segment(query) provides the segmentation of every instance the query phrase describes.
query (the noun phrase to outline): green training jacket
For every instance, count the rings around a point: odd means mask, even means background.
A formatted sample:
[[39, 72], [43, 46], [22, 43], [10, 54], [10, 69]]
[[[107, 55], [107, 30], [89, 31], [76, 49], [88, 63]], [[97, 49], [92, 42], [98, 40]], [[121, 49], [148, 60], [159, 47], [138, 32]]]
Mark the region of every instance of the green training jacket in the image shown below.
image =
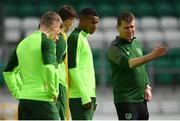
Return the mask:
[[93, 58], [91, 50], [87, 39], [88, 35], [89, 34], [79, 28], [75, 28], [68, 38], [67, 43], [68, 41], [68, 65], [70, 77], [70, 83], [69, 88], [70, 92], [69, 97], [72, 98], [81, 98], [82, 102], [82, 104], [85, 104], [92, 101], [91, 100], [90, 97], [96, 97], [96, 93], [95, 76], [94, 71]]
[[[53, 40], [49, 40], [45, 34], [39, 31], [35, 31], [37, 32], [34, 32], [29, 36], [22, 40], [18, 45], [14, 53], [10, 59], [8, 63], [6, 68], [3, 73], [6, 83], [12, 94], [14, 96], [18, 99], [28, 99], [32, 100], [49, 101], [54, 101], [53, 98], [54, 96], [58, 97], [58, 84], [59, 86], [57, 70], [55, 69], [57, 65], [56, 56], [55, 54], [56, 50], [56, 45], [54, 41]], [[18, 67], [20, 76], [19, 76], [15, 73], [16, 67], [17, 69]], [[20, 81], [22, 85], [18, 86]], [[17, 77], [21, 77], [18, 80]]]

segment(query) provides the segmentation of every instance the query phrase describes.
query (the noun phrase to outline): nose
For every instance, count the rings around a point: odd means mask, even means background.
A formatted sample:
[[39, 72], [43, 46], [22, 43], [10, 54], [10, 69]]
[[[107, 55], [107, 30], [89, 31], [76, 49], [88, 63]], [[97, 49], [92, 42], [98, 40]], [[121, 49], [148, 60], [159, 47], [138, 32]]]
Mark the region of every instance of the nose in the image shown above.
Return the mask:
[[98, 26], [98, 24], [95, 24], [95, 28], [99, 27]]
[[129, 28], [128, 30], [129, 32], [133, 32], [133, 28]]

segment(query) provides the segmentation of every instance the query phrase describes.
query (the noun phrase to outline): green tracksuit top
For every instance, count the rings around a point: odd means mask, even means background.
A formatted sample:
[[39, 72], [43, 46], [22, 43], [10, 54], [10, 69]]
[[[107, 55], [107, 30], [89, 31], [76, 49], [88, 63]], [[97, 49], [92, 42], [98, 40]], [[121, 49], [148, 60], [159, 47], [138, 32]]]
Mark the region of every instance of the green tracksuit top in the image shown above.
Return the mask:
[[79, 28], [75, 28], [68, 38], [67, 42], [68, 44], [68, 65], [70, 77], [70, 81], [69, 90], [70, 91], [69, 96], [71, 98], [81, 98], [82, 102], [82, 104], [86, 104], [86, 103], [91, 101], [90, 97], [96, 97], [96, 93], [95, 91], [96, 87], [95, 82], [95, 76], [94, 71], [93, 58], [91, 50], [87, 39], [88, 35], [89, 34]]
[[116, 38], [111, 44], [108, 51], [108, 58], [111, 65], [112, 73], [113, 89], [114, 101], [115, 103], [122, 102], [139, 102], [144, 101], [144, 93], [146, 86], [149, 82], [145, 69], [144, 65], [134, 68], [130, 68], [128, 63], [129, 59], [143, 56], [141, 46], [138, 40], [134, 38], [129, 44], [125, 39], [121, 39], [117, 36]]
[[[58, 87], [57, 72], [55, 68], [57, 64], [55, 52], [56, 50], [56, 46], [54, 41], [53, 40], [49, 40], [45, 34], [39, 31], [35, 31], [37, 32], [34, 32], [29, 36], [22, 40], [18, 45], [12, 57], [11, 57], [3, 74], [9, 89], [16, 98], [21, 99], [39, 100], [42, 101], [53, 101], [53, 97], [58, 95]], [[19, 80], [16, 77], [16, 75], [14, 71], [17, 66], [19, 69], [20, 76], [22, 81], [22, 85], [20, 87], [18, 84]]]
[[65, 39], [67, 39], [62, 35], [64, 34], [59, 34], [59, 38], [56, 42], [56, 53], [58, 65], [59, 77], [59, 83], [63, 86], [67, 88], [66, 77], [66, 68], [64, 62], [65, 57], [66, 57], [67, 45], [66, 41]]

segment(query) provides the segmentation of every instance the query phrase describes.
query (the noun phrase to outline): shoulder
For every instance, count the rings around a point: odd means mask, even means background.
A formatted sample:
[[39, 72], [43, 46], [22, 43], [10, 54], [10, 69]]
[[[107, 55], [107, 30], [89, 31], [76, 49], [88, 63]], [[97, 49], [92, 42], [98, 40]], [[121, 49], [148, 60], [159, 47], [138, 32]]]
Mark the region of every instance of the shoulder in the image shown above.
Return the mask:
[[75, 28], [69, 36], [67, 40], [68, 46], [69, 47], [74, 46], [78, 46], [76, 45], [80, 42], [78, 42], [81, 35], [81, 30], [76, 28], [76, 30]]
[[77, 28], [75, 28], [71, 33], [68, 38], [72, 37], [77, 36], [80, 34], [81, 30]]

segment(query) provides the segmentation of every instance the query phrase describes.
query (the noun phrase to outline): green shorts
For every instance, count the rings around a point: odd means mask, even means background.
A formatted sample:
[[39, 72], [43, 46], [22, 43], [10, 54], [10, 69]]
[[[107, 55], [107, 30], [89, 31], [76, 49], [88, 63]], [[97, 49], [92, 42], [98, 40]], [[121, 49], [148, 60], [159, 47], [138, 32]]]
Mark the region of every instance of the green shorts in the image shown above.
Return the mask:
[[39, 101], [23, 99], [21, 99], [19, 100], [18, 115], [18, 119], [21, 120], [59, 120], [59, 115], [58, 111], [54, 102]]
[[88, 110], [84, 109], [83, 104], [82, 106], [81, 98], [70, 98], [69, 101], [70, 110], [71, 114], [72, 120], [92, 120], [93, 118], [94, 113], [96, 109], [96, 98], [94, 97], [90, 99], [92, 100], [92, 105], [91, 109]]

